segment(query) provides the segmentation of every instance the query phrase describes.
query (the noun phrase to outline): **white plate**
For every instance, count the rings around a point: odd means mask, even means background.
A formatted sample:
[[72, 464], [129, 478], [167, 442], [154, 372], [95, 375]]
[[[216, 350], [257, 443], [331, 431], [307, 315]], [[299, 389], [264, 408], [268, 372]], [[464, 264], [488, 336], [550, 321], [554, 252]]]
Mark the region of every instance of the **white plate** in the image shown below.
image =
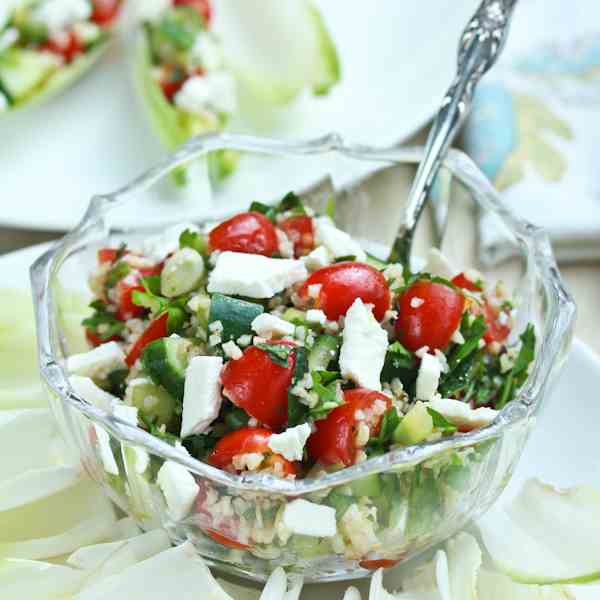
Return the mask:
[[[115, 189], [157, 161], [164, 153], [148, 124], [134, 90], [128, 57], [132, 49], [125, 33], [96, 69], [65, 94], [39, 109], [16, 114], [0, 119], [0, 171], [2, 175], [0, 225], [45, 230], [67, 230], [79, 220], [91, 195]], [[475, 0], [422, 0], [410, 3], [387, 0], [350, 5], [344, 1], [318, 0], [319, 5], [339, 49], [343, 72], [342, 82], [325, 98], [303, 97], [276, 119], [277, 124], [262, 129], [262, 133], [297, 138], [337, 131], [352, 141], [379, 144], [394, 143], [405, 139], [421, 127], [433, 113], [454, 72], [457, 41], [463, 27], [476, 4]], [[318, 178], [324, 166], [318, 163], [297, 175], [284, 163], [262, 170], [275, 178], [274, 183], [264, 180], [247, 185], [247, 176], [254, 163], [249, 161], [242, 164], [231, 185], [211, 203], [202, 201], [192, 193], [180, 204], [181, 218], [203, 217], [217, 203], [221, 206], [236, 199], [241, 205], [279, 190], [277, 183], [298, 175], [288, 189], [305, 185]], [[158, 214], [166, 208], [159, 195], [163, 190], [148, 198], [148, 212]], [[137, 223], [139, 214], [124, 211], [122, 225]], [[232, 125], [236, 130], [257, 129], [246, 122]]]
[[[571, 486], [585, 483], [597, 486], [600, 479], [600, 455], [598, 451], [597, 425], [600, 421], [600, 403], [596, 400], [600, 386], [600, 358], [581, 341], [576, 340], [562, 376], [547, 401], [515, 473], [504, 495], [513, 494], [525, 480], [535, 477], [559, 486]], [[0, 258], [0, 270], [3, 276], [3, 286], [26, 287], [28, 283], [28, 266], [48, 246], [35, 246]], [[303, 600], [320, 600], [324, 598], [340, 598], [348, 584], [324, 584], [306, 586]], [[368, 585], [363, 582], [359, 586], [365, 591]]]

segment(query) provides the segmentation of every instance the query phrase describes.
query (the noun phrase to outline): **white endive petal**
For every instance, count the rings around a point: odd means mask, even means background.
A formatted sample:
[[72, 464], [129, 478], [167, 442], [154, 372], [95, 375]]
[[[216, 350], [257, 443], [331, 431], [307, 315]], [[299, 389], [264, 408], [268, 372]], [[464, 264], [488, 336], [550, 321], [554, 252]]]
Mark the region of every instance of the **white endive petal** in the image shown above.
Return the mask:
[[117, 574], [101, 580], [87, 587], [74, 597], [75, 600], [105, 600], [109, 598], [127, 598], [127, 600], [163, 600], [167, 598], [184, 598], [190, 596], [190, 590], [197, 590], [203, 598], [213, 600], [232, 600], [231, 596], [222, 589], [212, 575], [204, 562], [197, 554], [192, 544], [187, 542], [177, 547], [172, 548], [134, 565]]
[[356, 587], [352, 586], [348, 587], [345, 592], [342, 600], [362, 600], [362, 598], [360, 592]]
[[450, 596], [453, 599], [470, 600], [477, 600], [477, 579], [482, 562], [482, 554], [478, 544], [474, 537], [466, 533], [462, 532], [447, 542], [448, 569], [450, 588]]
[[502, 574], [482, 569], [479, 575], [477, 587], [480, 600], [575, 600], [563, 586], [544, 586], [516, 583], [507, 576]]
[[402, 590], [415, 594], [419, 594], [419, 598], [431, 598], [431, 600], [454, 600], [450, 593], [450, 585], [448, 559], [446, 553], [442, 550], [438, 550], [435, 555], [433, 560], [420, 565], [413, 571], [402, 579]]
[[131, 517], [124, 517], [116, 522], [110, 537], [110, 541], [119, 541], [128, 539], [140, 535], [142, 531]]
[[246, 586], [232, 583], [217, 577], [218, 584], [235, 600], [259, 600], [261, 593], [259, 590]]
[[600, 493], [588, 487], [577, 487], [566, 490], [560, 490], [532, 479], [525, 484], [520, 492], [505, 512], [497, 509], [486, 515], [478, 524], [487, 549], [497, 567], [514, 579], [526, 583], [584, 582], [600, 579]]
[[[383, 585], [383, 569], [379, 568], [372, 576], [369, 591], [369, 595], [368, 600], [394, 600], [395, 596], [386, 590]], [[412, 596], [406, 596], [407, 600]], [[418, 598], [418, 595], [413, 597]], [[398, 597], [402, 597], [400, 594]]]
[[271, 574], [268, 579], [260, 596], [260, 600], [283, 600], [287, 585], [287, 577], [285, 572], [282, 567], [277, 567]]

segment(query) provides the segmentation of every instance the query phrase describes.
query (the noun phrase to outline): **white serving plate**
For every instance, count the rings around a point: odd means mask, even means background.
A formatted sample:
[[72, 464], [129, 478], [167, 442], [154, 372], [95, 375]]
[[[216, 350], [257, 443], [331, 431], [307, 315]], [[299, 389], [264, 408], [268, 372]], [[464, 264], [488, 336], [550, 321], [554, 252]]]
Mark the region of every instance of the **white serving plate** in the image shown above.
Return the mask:
[[[380, 145], [400, 142], [416, 132], [432, 115], [454, 73], [457, 39], [477, 3], [473, 0], [422, 0], [410, 3], [386, 0], [353, 4], [337, 0], [316, 0], [339, 50], [343, 71], [342, 82], [325, 98], [304, 97], [259, 125], [240, 118], [230, 129], [293, 138], [310, 137], [335, 130], [351, 141]], [[165, 153], [150, 128], [134, 88], [130, 61], [133, 49], [130, 32], [125, 29], [96, 69], [64, 94], [41, 107], [0, 118], [0, 170], [2, 174], [0, 190], [0, 226], [45, 230], [68, 230], [80, 219], [92, 194], [112, 191], [159, 160]], [[348, 175], [342, 165], [325, 165], [319, 160], [298, 174], [286, 160], [259, 166], [261, 177], [256, 178], [256, 159], [244, 160], [234, 178], [210, 201], [192, 187], [181, 193], [169, 185], [148, 195], [147, 217], [156, 217], [176, 206], [181, 218], [201, 218], [226, 205], [232, 210], [255, 199], [271, 197], [282, 189], [303, 188], [321, 177], [326, 169], [340, 176]], [[123, 211], [121, 225], [139, 224], [139, 213]]]
[[[563, 487], [586, 483], [597, 486], [600, 479], [600, 457], [597, 432], [600, 421], [600, 403], [597, 398], [600, 385], [600, 358], [581, 341], [575, 340], [564, 370], [552, 393], [546, 402], [513, 478], [504, 494], [503, 499], [516, 492], [524, 481], [533, 477]], [[28, 266], [49, 246], [39, 245], [0, 257], [0, 271], [3, 275], [2, 285], [7, 287], [28, 288]], [[302, 595], [302, 600], [321, 600], [325, 598], [340, 598], [349, 583], [307, 585]], [[363, 590], [363, 598], [367, 597], [368, 582], [351, 582]]]

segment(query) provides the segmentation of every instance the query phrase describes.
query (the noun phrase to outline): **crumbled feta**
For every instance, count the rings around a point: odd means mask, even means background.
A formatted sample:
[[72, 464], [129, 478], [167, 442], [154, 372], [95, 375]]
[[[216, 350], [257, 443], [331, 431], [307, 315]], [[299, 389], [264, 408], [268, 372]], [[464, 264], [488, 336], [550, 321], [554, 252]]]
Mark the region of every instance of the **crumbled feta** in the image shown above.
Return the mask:
[[75, 23], [88, 20], [90, 18], [92, 11], [91, 3], [87, 0], [46, 0], [38, 5], [32, 15], [33, 20], [45, 24], [51, 35], [61, 32], [68, 29]]
[[369, 552], [375, 550], [380, 544], [374, 525], [376, 521], [376, 509], [373, 507], [360, 506], [356, 503], [348, 507], [341, 519], [340, 527], [344, 535], [349, 541], [351, 546], [350, 551], [357, 556], [363, 556]]
[[268, 446], [274, 452], [280, 454], [289, 461], [298, 461], [302, 460], [304, 447], [308, 438], [311, 433], [311, 427], [305, 423], [303, 424], [289, 428], [280, 434], [272, 434], [269, 439]]
[[440, 363], [442, 372], [445, 373], [449, 372], [449, 366], [447, 360], [446, 355], [438, 349], [435, 349], [434, 354]]
[[410, 305], [413, 308], [418, 308], [424, 304], [425, 303], [424, 299], [414, 296], [416, 297], [411, 298]]
[[358, 386], [381, 391], [380, 375], [383, 367], [388, 346], [388, 338], [387, 334], [374, 317], [371, 305], [365, 305], [361, 299], [357, 298], [347, 312], [339, 360], [342, 376], [355, 382]]
[[316, 537], [331, 537], [335, 535], [337, 530], [336, 522], [335, 509], [331, 507], [323, 505], [318, 505], [303, 499], [297, 499], [285, 505], [283, 516], [283, 525], [293, 533]]
[[244, 334], [237, 339], [237, 343], [240, 347], [244, 347], [249, 346], [252, 342], [252, 336], [249, 334]]
[[318, 217], [313, 220], [315, 231], [315, 240], [317, 244], [321, 244], [326, 247], [333, 257], [336, 258], [347, 256], [355, 256], [357, 261], [365, 261], [366, 255], [360, 244], [347, 233], [337, 228], [329, 217], [323, 216]]
[[387, 281], [394, 287], [403, 287], [405, 282], [404, 281], [404, 268], [402, 264], [398, 263], [394, 263], [387, 266], [383, 272], [383, 274]]
[[415, 356], [416, 356], [420, 359], [422, 359], [424, 355], [426, 355], [427, 354], [429, 350], [429, 346], [426, 345], [419, 348], [415, 351]]
[[513, 368], [514, 364], [514, 360], [507, 354], [509, 353], [505, 353], [500, 356], [499, 362], [500, 360], [500, 369], [502, 374], [509, 372]]
[[222, 333], [224, 328], [222, 322], [219, 320], [215, 320], [217, 321], [212, 321], [208, 326], [209, 331], [213, 333]]
[[162, 492], [165, 498], [170, 515], [174, 521], [179, 521], [186, 517], [192, 507], [200, 488], [191, 474], [186, 468], [179, 464], [172, 461], [165, 461], [158, 472], [156, 481]]
[[276, 233], [278, 241], [278, 246], [279, 254], [284, 258], [294, 258], [294, 245], [285, 233], [279, 229], [276, 229]]
[[112, 411], [112, 405], [119, 399], [98, 387], [90, 378], [72, 374], [69, 378], [69, 382], [74, 391], [86, 401], [95, 406], [109, 413]]
[[327, 250], [324, 246], [318, 246], [308, 254], [301, 259], [304, 263], [309, 271], [315, 271], [328, 265], [331, 263], [331, 259]]
[[365, 446], [368, 442], [370, 435], [370, 430], [368, 425], [363, 422], [359, 422], [356, 429], [355, 442], [356, 447], [361, 448]]
[[149, 238], [143, 241], [141, 247], [142, 254], [154, 260], [162, 260], [168, 255], [179, 249], [179, 236], [186, 230], [190, 230], [195, 233], [200, 233], [199, 227], [191, 223], [182, 223], [167, 228], [163, 233]]
[[499, 413], [499, 411], [486, 407], [481, 407], [473, 410], [467, 403], [458, 400], [442, 398], [434, 398], [430, 404], [431, 408], [443, 415], [449, 421], [459, 428], [458, 429], [463, 432], [484, 427], [493, 422]]
[[231, 340], [222, 345], [223, 353], [229, 358], [233, 360], [237, 360], [243, 356], [242, 350], [240, 348], [234, 341]]
[[314, 309], [309, 309], [306, 313], [306, 321], [310, 323], [314, 323], [324, 325], [327, 320], [326, 314], [322, 310]]
[[231, 252], [223, 252], [218, 256], [214, 270], [209, 274], [208, 292], [212, 293], [217, 292], [254, 298], [269, 298], [294, 284], [304, 280], [308, 274], [304, 265], [300, 260], [270, 258], [260, 255]]
[[186, 371], [185, 381], [181, 431], [181, 437], [184, 438], [190, 435], [201, 433], [216, 419], [219, 413], [222, 401], [220, 379], [220, 375], [223, 364], [223, 358], [215, 356], [195, 356], [190, 361]]
[[67, 358], [66, 366], [69, 373], [95, 378], [101, 378], [106, 377], [110, 371], [126, 368], [125, 360], [125, 356], [121, 348], [117, 342], [112, 341], [101, 345], [85, 353], [73, 355]]
[[98, 425], [94, 425], [98, 449], [101, 461], [106, 472], [112, 475], [119, 475], [119, 469], [113, 454], [110, 444], [110, 436], [103, 428]]
[[175, 297], [189, 292], [198, 287], [204, 275], [205, 269], [204, 260], [200, 254], [192, 248], [184, 247], [176, 252], [166, 260], [160, 277], [161, 283], [161, 293], [165, 296], [169, 298]]
[[203, 31], [198, 34], [190, 51], [190, 56], [193, 63], [201, 65], [207, 71], [214, 71], [220, 69], [223, 65], [223, 55], [222, 50], [218, 42], [213, 35], [206, 31]]
[[80, 42], [84, 44], [88, 44], [93, 42], [102, 34], [102, 29], [96, 24], [92, 22], [82, 22], [76, 24], [73, 28], [74, 33], [76, 37]]
[[318, 299], [321, 292], [322, 286], [322, 284], [312, 284], [310, 285], [309, 285], [307, 290], [308, 292], [308, 296], [313, 299], [316, 300]]
[[416, 398], [420, 400], [431, 401], [437, 392], [442, 366], [439, 360], [434, 356], [430, 354], [424, 354], [421, 360], [416, 382]]
[[187, 79], [183, 86], [174, 96], [174, 102], [176, 106], [192, 114], [203, 114], [207, 109], [212, 109], [217, 112], [232, 113], [236, 108], [237, 104], [235, 82], [234, 78], [228, 73], [222, 72], [216, 72], [198, 76], [194, 76]]
[[431, 248], [428, 252], [426, 264], [423, 270], [430, 273], [435, 276], [442, 277], [446, 279], [452, 279], [457, 273], [456, 269], [451, 264], [445, 255], [439, 250], [435, 248]]
[[129, 406], [124, 403], [120, 401], [113, 404], [112, 411], [113, 415], [117, 418], [133, 426], [138, 426], [138, 411], [137, 407], [133, 406]]
[[138, 18], [143, 21], [157, 21], [166, 10], [172, 6], [172, 0], [145, 0], [142, 2], [137, 2], [137, 10]]
[[252, 322], [251, 327], [258, 335], [264, 338], [269, 339], [273, 337], [280, 337], [288, 335], [293, 335], [296, 327], [291, 323], [268, 313], [262, 313], [255, 318]]
[[461, 345], [465, 343], [465, 339], [460, 330], [460, 325], [453, 333], [451, 337], [451, 341], [457, 344]]
[[246, 453], [244, 454], [236, 455], [232, 457], [232, 464], [235, 469], [239, 471], [249, 470], [250, 471], [254, 471], [258, 469], [263, 461], [265, 457], [262, 453]]

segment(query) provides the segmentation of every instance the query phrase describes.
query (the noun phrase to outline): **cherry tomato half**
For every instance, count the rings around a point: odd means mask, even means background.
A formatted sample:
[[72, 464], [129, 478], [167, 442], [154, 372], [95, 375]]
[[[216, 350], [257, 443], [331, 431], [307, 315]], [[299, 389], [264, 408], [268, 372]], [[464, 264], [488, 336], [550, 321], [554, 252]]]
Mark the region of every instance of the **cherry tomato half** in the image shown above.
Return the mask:
[[[229, 361], [223, 370], [221, 378], [223, 389], [223, 394], [234, 404], [243, 409], [251, 416], [274, 430], [279, 430], [284, 426], [287, 419], [287, 407], [288, 389], [291, 385], [295, 359], [294, 355], [290, 354], [288, 360], [288, 366], [284, 367], [273, 362], [267, 352], [255, 346], [251, 346], [245, 349], [241, 358]], [[280, 344], [293, 345], [289, 343], [280, 342]]]
[[67, 34], [63, 37], [50, 39], [40, 47], [40, 51], [45, 51], [62, 56], [64, 60], [67, 64], [71, 63], [77, 55], [83, 53], [84, 49], [83, 46], [73, 32]]
[[421, 280], [416, 282], [403, 292], [399, 300], [399, 315], [395, 325], [396, 337], [408, 350], [415, 351], [424, 346], [428, 346], [432, 350], [445, 348], [448, 344], [453, 333], [459, 327], [465, 304], [465, 299], [463, 295], [446, 285], [425, 280]]
[[91, 18], [93, 22], [101, 26], [108, 26], [114, 21], [119, 12], [121, 1], [119, 0], [92, 0], [92, 6], [93, 8]]
[[[343, 391], [345, 403], [331, 411], [325, 419], [315, 421], [316, 431], [309, 437], [307, 446], [310, 454], [315, 460], [324, 465], [332, 465], [341, 464], [349, 466], [355, 463], [358, 448], [355, 441], [357, 424], [362, 420], [369, 426], [370, 433], [376, 435], [379, 429], [383, 413], [391, 406], [391, 398], [379, 392], [362, 388]], [[363, 419], [357, 417], [357, 412], [364, 414]]]
[[483, 289], [474, 282], [466, 277], [465, 273], [460, 273], [452, 279], [452, 283], [458, 287], [469, 291], [476, 292], [481, 292]]
[[261, 469], [277, 470], [284, 476], [296, 474], [296, 468], [293, 462], [287, 460], [282, 456], [271, 451], [268, 444], [272, 432], [268, 429], [256, 427], [244, 427], [227, 434], [218, 441], [208, 458], [208, 462], [212, 465], [225, 470], [233, 470], [233, 457], [240, 455], [252, 453], [258, 453], [265, 454], [265, 462]]
[[125, 362], [130, 368], [137, 361], [146, 345], [167, 335], [167, 327], [168, 313], [165, 312], [157, 318], [150, 322], [144, 331], [136, 341], [126, 357]]
[[310, 285], [321, 285], [316, 305], [322, 309], [330, 320], [335, 320], [344, 315], [357, 298], [361, 298], [363, 302], [374, 306], [374, 315], [380, 322], [390, 307], [390, 292], [385, 278], [381, 272], [369, 265], [357, 262], [340, 262], [320, 269], [311, 274], [299, 290], [299, 296], [304, 299], [310, 299]]
[[259, 212], [245, 212], [234, 216], [220, 224], [209, 233], [209, 245], [211, 250], [229, 251], [254, 254], [260, 254], [266, 256], [272, 256], [278, 249], [278, 243], [276, 229], [269, 219]]
[[315, 245], [314, 240], [314, 231], [312, 218], [306, 215], [292, 216], [284, 221], [278, 226], [283, 230], [294, 246], [294, 253], [296, 257], [304, 256], [313, 250]]
[[210, 24], [212, 13], [211, 3], [207, 0], [175, 0], [174, 5], [177, 6], [189, 6], [195, 9], [198, 13], [203, 19], [206, 25]]
[[386, 559], [367, 559], [359, 561], [359, 567], [370, 570], [376, 570], [380, 568], [390, 568], [394, 566], [400, 562], [400, 560]]
[[114, 248], [100, 248], [97, 253], [98, 263], [101, 264], [108, 263], [112, 263], [116, 261], [118, 254], [118, 249]]
[[146, 309], [133, 303], [133, 292], [138, 291], [143, 292], [144, 288], [140, 281], [140, 277], [136, 274], [130, 274], [115, 285], [116, 301], [117, 310], [116, 313], [116, 318], [123, 321], [133, 318], [139, 318], [145, 314]]

